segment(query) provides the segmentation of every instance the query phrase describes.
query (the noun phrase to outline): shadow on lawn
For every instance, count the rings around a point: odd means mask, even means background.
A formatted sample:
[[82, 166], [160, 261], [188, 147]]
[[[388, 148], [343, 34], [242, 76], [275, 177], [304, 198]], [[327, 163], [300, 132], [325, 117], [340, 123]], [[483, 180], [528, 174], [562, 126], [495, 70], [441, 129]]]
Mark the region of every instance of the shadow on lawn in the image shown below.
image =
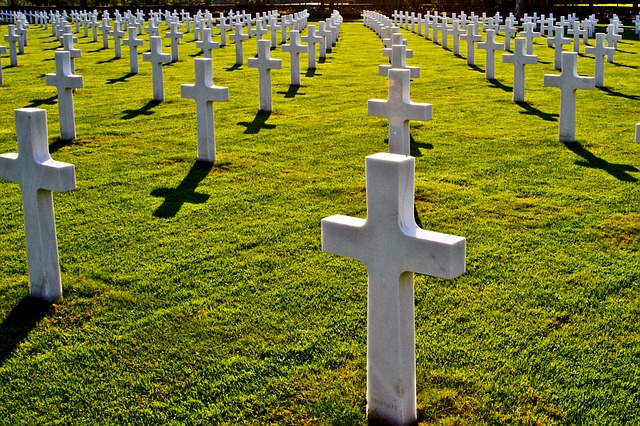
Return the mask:
[[43, 300], [26, 296], [16, 305], [0, 325], [0, 366], [4, 365], [5, 361], [9, 359], [12, 353], [22, 341], [26, 339], [28, 335], [37, 325], [39, 321], [52, 311], [50, 303]]
[[135, 73], [131, 73], [131, 72], [121, 76], [122, 77], [108, 79], [106, 83], [107, 84], [123, 83], [128, 81], [128, 79], [136, 75]]
[[305, 95], [305, 93], [298, 93], [299, 90], [301, 86], [299, 85], [289, 85], [289, 87], [287, 91], [286, 92], [282, 91], [277, 92], [277, 94], [283, 94], [285, 99], [286, 98], [295, 98], [295, 96], [300, 95]]
[[273, 129], [277, 126], [270, 124], [266, 124], [266, 122], [271, 115], [271, 111], [263, 111], [259, 110], [251, 123], [245, 122], [240, 122], [236, 124], [247, 127], [244, 134], [256, 134], [262, 129]]
[[558, 120], [559, 114], [554, 114], [546, 113], [532, 106], [527, 102], [516, 102], [520, 107], [524, 109], [524, 111], [520, 111], [521, 114], [531, 115], [535, 115], [546, 121], [550, 121], [557, 122]]
[[610, 163], [603, 159], [596, 156], [581, 145], [576, 142], [574, 143], [565, 143], [565, 145], [568, 149], [584, 159], [584, 161], [579, 160], [575, 162], [576, 165], [591, 168], [599, 169], [605, 171], [613, 177], [621, 181], [628, 182], [636, 182], [639, 180], [628, 173], [633, 172], [639, 172], [640, 170], [633, 166], [622, 164], [616, 164]]
[[630, 95], [615, 91], [608, 87], [600, 87], [596, 89], [606, 93], [609, 96], [620, 97], [632, 100], [640, 100], [640, 95]]
[[123, 110], [124, 115], [121, 118], [124, 120], [128, 120], [132, 119], [141, 115], [151, 115], [154, 113], [153, 108], [160, 105], [161, 101], [154, 100], [150, 100], [144, 105], [141, 108], [133, 110]]
[[513, 92], [513, 88], [504, 84], [498, 80], [494, 78], [495, 79], [489, 79], [490, 87], [495, 88], [497, 88], [509, 93]]
[[31, 100], [29, 104], [24, 107], [26, 108], [35, 108], [39, 107], [43, 105], [54, 105], [58, 102], [56, 100], [58, 95], [54, 95], [48, 98], [35, 99]]
[[198, 185], [206, 177], [213, 167], [213, 163], [201, 161], [196, 161], [189, 171], [187, 175], [178, 186], [177, 188], [162, 188], [154, 189], [151, 193], [152, 196], [165, 198], [164, 202], [152, 215], [160, 218], [174, 218], [184, 203], [203, 204], [210, 198], [210, 195], [196, 192]]

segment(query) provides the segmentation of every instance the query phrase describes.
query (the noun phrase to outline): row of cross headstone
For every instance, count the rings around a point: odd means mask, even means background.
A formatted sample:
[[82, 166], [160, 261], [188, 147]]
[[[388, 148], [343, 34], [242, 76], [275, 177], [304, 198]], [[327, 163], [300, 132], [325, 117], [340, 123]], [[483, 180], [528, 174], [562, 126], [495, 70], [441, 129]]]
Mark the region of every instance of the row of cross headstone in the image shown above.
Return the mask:
[[[502, 61], [514, 65], [514, 79], [513, 98], [514, 102], [525, 102], [525, 65], [537, 63], [537, 56], [533, 54], [534, 39], [546, 32], [548, 46], [555, 48], [554, 61], [554, 68], [562, 71], [561, 76], [545, 75], [543, 85], [559, 87], [562, 91], [559, 130], [559, 140], [565, 142], [574, 142], [576, 133], [576, 90], [604, 87], [604, 57], [612, 63], [617, 41], [621, 39], [622, 24], [616, 16], [607, 27], [607, 32], [595, 34], [596, 38], [595, 46], [589, 46], [589, 33], [597, 20], [593, 17], [581, 22], [573, 15], [566, 18], [562, 16], [557, 25], [553, 25], [554, 17], [535, 16], [523, 18], [523, 30], [518, 34], [514, 28], [515, 18], [510, 14], [505, 20], [505, 27], [500, 27], [501, 18], [497, 15], [493, 17], [479, 17], [473, 14], [468, 17], [463, 12], [458, 16], [448, 17], [444, 14], [426, 14], [427, 18], [431, 19], [433, 32], [427, 26], [423, 37], [437, 42], [441, 33], [441, 45], [447, 49], [449, 36], [453, 35], [453, 53], [458, 56], [460, 39], [467, 41], [467, 63], [471, 66], [475, 65], [474, 45], [477, 41], [477, 48], [485, 51], [485, 77], [490, 80], [495, 79], [495, 51], [509, 50], [511, 38], [515, 35], [524, 36], [515, 38], [513, 54], [503, 54]], [[390, 39], [392, 34], [398, 34], [400, 29], [394, 20], [378, 13], [365, 11], [363, 15], [365, 25], [372, 29], [383, 39]], [[580, 40], [586, 45], [584, 53], [595, 54], [594, 77], [582, 77], [577, 74], [577, 64]], [[406, 28], [410, 28], [407, 22], [414, 22], [411, 14], [395, 12], [396, 20], [401, 26], [404, 21]], [[570, 39], [564, 37], [564, 30], [567, 26], [574, 37], [573, 52], [562, 52], [563, 45], [572, 43]], [[421, 33], [420, 23], [424, 18], [420, 16], [415, 19], [418, 24], [412, 28], [413, 32]], [[505, 31], [503, 43], [498, 43], [495, 37], [501, 28]], [[479, 27], [485, 28], [486, 36], [485, 42], [478, 32]], [[536, 25], [540, 25], [541, 32], [535, 31]]]
[[[414, 272], [451, 279], [465, 272], [466, 256], [466, 238], [423, 230], [416, 224], [414, 214], [414, 177], [415, 159], [410, 156], [410, 120], [431, 121], [432, 105], [412, 102], [410, 98], [410, 80], [420, 76], [420, 68], [405, 65], [412, 52], [406, 48], [406, 42], [396, 28], [390, 32], [385, 32], [383, 55], [389, 58], [391, 65], [379, 65], [378, 74], [388, 77], [388, 100], [373, 99], [368, 101], [368, 115], [387, 118], [389, 125], [389, 152], [368, 156], [365, 161], [366, 169], [367, 220], [339, 215], [322, 219], [322, 246], [324, 251], [360, 260], [366, 265], [368, 273], [367, 369], [367, 412], [370, 419], [379, 420], [384, 424], [403, 425], [415, 424], [417, 420], [414, 303]], [[375, 18], [366, 11], [363, 16], [368, 24]]]

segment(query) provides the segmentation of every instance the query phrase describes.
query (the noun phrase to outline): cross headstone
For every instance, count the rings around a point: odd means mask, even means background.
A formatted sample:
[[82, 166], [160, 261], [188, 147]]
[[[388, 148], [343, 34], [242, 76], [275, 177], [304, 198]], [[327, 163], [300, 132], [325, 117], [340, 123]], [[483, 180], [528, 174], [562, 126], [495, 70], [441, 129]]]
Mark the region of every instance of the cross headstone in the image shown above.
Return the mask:
[[66, 51], [55, 51], [56, 70], [56, 74], [46, 74], [46, 85], [57, 87], [58, 93], [58, 104], [61, 139], [66, 141], [76, 139], [76, 130], [73, 97], [73, 89], [83, 88], [83, 77], [72, 73], [70, 61], [70, 53]]
[[607, 40], [608, 47], [613, 47], [614, 50], [610, 52], [607, 56], [607, 60], [610, 64], [614, 62], [614, 54], [617, 47], [617, 42], [622, 39], [621, 35], [617, 34], [615, 27], [615, 24], [608, 24], [607, 31], [605, 37], [606, 42]]
[[561, 95], [559, 141], [564, 142], [575, 142], [576, 124], [576, 89], [592, 90], [595, 86], [595, 79], [592, 77], [585, 77], [577, 75], [577, 62], [578, 54], [574, 52], [563, 52], [562, 57], [562, 71], [560, 75], [544, 74], [544, 86], [549, 86], [561, 88]]
[[512, 63], [514, 66], [514, 76], [513, 99], [514, 102], [525, 102], [525, 64], [536, 64], [539, 58], [535, 55], [530, 55], [525, 52], [525, 45], [526, 39], [517, 37], [515, 40], [514, 54], [502, 54], [502, 62]]
[[52, 191], [65, 192], [75, 189], [75, 169], [73, 165], [52, 160], [49, 154], [46, 109], [25, 108], [15, 110], [15, 114], [18, 144], [18, 154], [0, 154], [0, 178], [20, 184], [22, 192], [28, 269], [31, 296], [54, 302], [62, 297], [62, 290]]
[[495, 60], [494, 55], [495, 51], [500, 50], [504, 50], [504, 43], [496, 43], [495, 38], [495, 31], [492, 29], [488, 29], [486, 32], [486, 41], [478, 43], [478, 48], [486, 51], [486, 56], [485, 75], [486, 79], [491, 80], [495, 78]]
[[534, 38], [540, 37], [541, 33], [535, 31], [535, 23], [524, 23], [524, 30], [518, 34], [520, 37], [524, 37], [526, 40], [526, 55], [532, 55], [533, 53]]
[[126, 34], [126, 32], [122, 30], [120, 22], [116, 21], [114, 23], [114, 28], [112, 34], [114, 38], [114, 57], [119, 60], [122, 56], [122, 39]]
[[216, 146], [213, 101], [229, 101], [229, 93], [227, 87], [221, 87], [213, 85], [212, 59], [208, 58], [198, 58], [194, 60], [195, 68], [195, 76], [196, 80], [195, 84], [181, 84], [181, 96], [184, 98], [190, 98], [196, 101], [198, 143], [197, 158], [200, 161], [215, 162], [216, 156]]
[[204, 58], [212, 59], [212, 50], [220, 48], [220, 43], [212, 41], [212, 28], [203, 28], [202, 31], [202, 35], [201, 40], [196, 42], [196, 47], [201, 49]]
[[467, 33], [460, 37], [467, 42], [467, 64], [471, 66], [475, 66], [475, 43], [482, 41], [482, 37], [476, 33], [476, 24], [467, 24]]
[[150, 36], [150, 51], [143, 53], [143, 61], [151, 62], [152, 68], [153, 94], [153, 99], [157, 101], [162, 101], [165, 99], [163, 73], [163, 63], [169, 63], [171, 58], [170, 55], [162, 52], [162, 38], [158, 36]]
[[300, 53], [308, 53], [309, 46], [300, 44], [299, 30], [290, 30], [290, 43], [282, 45], [282, 51], [290, 53], [290, 84], [299, 86], [301, 82], [300, 71]]
[[554, 46], [554, 69], [561, 70], [562, 64], [562, 46], [571, 43], [570, 39], [564, 37], [564, 26], [557, 26], [553, 28], [554, 30], [554, 36], [547, 39], [547, 43], [549, 47]]
[[102, 23], [102, 25], [98, 28], [102, 31], [103, 43], [103, 48], [106, 48], [105, 49], [109, 47], [109, 35], [111, 31], [111, 29], [108, 18], [103, 18]]
[[62, 50], [69, 52], [70, 56], [70, 64], [71, 74], [75, 74], [75, 59], [82, 57], [82, 51], [74, 47], [74, 39], [73, 34], [69, 33], [65, 33], [62, 37], [62, 46], [63, 44]]
[[417, 103], [410, 101], [410, 85], [411, 71], [404, 69], [390, 69], [388, 72], [389, 80], [388, 84], [389, 100], [380, 100], [374, 99], [368, 101], [368, 115], [387, 118], [389, 122], [389, 152], [402, 155], [410, 155], [410, 120], [429, 121], [432, 117], [432, 104]]
[[248, 58], [248, 67], [253, 68], [257, 68], [259, 71], [259, 85], [260, 107], [260, 111], [271, 112], [273, 108], [272, 103], [272, 98], [271, 69], [282, 69], [282, 59], [274, 59], [270, 57], [270, 40], [258, 40], [258, 54], [257, 58]]
[[319, 58], [323, 59], [326, 58], [326, 53], [331, 50], [331, 42], [330, 40], [332, 36], [332, 32], [326, 28], [326, 22], [322, 21], [319, 24], [319, 30], [317, 31], [317, 35], [321, 36], [323, 40], [320, 41], [319, 46]]
[[143, 45], [143, 40], [137, 38], [137, 27], [133, 26], [129, 26], [128, 29], [129, 38], [124, 40], [123, 43], [129, 47], [130, 51], [130, 74], [138, 74], [138, 62], [138, 47]]
[[367, 219], [336, 215], [322, 219], [322, 248], [324, 252], [345, 256], [364, 262], [368, 272], [367, 319], [367, 412], [371, 420], [380, 420], [385, 424], [408, 425], [417, 424], [414, 298], [414, 272], [449, 279], [455, 278], [465, 272], [466, 240], [461, 237], [423, 230], [416, 225], [414, 217], [414, 203], [415, 161], [413, 157], [379, 152], [366, 158], [366, 179]]
[[177, 62], [179, 59], [179, 46], [180, 40], [185, 36], [180, 30], [181, 23], [177, 22], [172, 22], [170, 25], [170, 30], [165, 35], [165, 37], [171, 39], [171, 62]]
[[236, 56], [235, 65], [243, 65], [243, 42], [249, 39], [248, 35], [242, 32], [243, 27], [242, 24], [238, 23], [235, 26], [235, 32], [230, 35], [229, 38], [235, 41], [235, 48]]
[[595, 54], [595, 69], [594, 73], [595, 81], [595, 87], [605, 87], [604, 80], [604, 57], [615, 51], [615, 48], [605, 46], [605, 33], [597, 33], [595, 46], [585, 46], [585, 54]]
[[316, 69], [316, 49], [315, 45], [321, 43], [325, 37], [321, 37], [316, 34], [316, 29], [315, 25], [309, 25], [307, 29], [307, 36], [301, 37], [302, 41], [308, 43], [308, 69]]
[[391, 56], [390, 54], [391, 64], [389, 65], [379, 65], [379, 76], [387, 76], [390, 69], [405, 69], [410, 70], [411, 74], [411, 78], [418, 78], [420, 75], [420, 68], [416, 66], [406, 66], [406, 54], [407, 50], [405, 44], [396, 44], [391, 46]]
[[17, 48], [17, 44], [21, 39], [20, 35], [16, 34], [14, 25], [7, 25], [8, 34], [3, 37], [5, 41], [9, 42], [10, 58], [10, 64], [14, 67], [18, 65], [18, 61], [17, 57], [18, 53]]

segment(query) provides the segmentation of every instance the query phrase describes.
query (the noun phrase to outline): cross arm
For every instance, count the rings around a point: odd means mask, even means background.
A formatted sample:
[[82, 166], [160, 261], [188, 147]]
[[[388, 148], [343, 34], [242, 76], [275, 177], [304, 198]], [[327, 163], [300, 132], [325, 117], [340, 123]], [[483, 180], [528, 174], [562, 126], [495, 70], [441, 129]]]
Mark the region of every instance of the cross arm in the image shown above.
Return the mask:
[[[414, 254], [405, 256], [401, 267], [402, 271], [410, 271], [447, 279], [452, 279], [464, 273], [466, 269], [466, 239], [462, 237], [430, 231], [424, 230], [415, 226], [415, 229], [402, 229], [403, 233], [406, 237], [406, 249], [408, 254]], [[422, 255], [417, 260], [414, 253], [421, 253]]]
[[321, 220], [322, 250], [328, 253], [341, 255], [358, 260], [363, 261], [361, 254], [363, 253], [362, 246], [362, 232], [367, 220], [343, 215], [334, 215]]
[[20, 176], [19, 167], [17, 166], [17, 162], [18, 154], [14, 153], [0, 155], [0, 179], [8, 180], [16, 183], [20, 183]]
[[40, 168], [42, 175], [40, 182], [46, 182], [42, 185], [42, 189], [44, 189], [56, 192], [65, 192], [73, 190], [76, 188], [75, 172], [75, 167], [73, 164], [56, 161], [52, 159], [50, 159], [41, 163], [42, 168]]

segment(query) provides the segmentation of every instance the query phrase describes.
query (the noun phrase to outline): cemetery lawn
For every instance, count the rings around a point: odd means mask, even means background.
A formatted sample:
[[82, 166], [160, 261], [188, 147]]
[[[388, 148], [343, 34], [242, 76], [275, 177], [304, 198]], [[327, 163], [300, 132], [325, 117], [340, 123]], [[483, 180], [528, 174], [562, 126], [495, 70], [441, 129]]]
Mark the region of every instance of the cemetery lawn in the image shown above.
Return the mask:
[[[193, 57], [199, 52], [189, 33], [180, 46], [181, 61], [164, 67], [166, 102], [152, 103], [151, 65], [140, 60], [140, 74], [129, 75], [128, 48], [123, 46], [123, 59], [114, 60], [113, 51], [78, 34], [83, 56], [75, 64], [86, 85], [74, 95], [78, 138], [70, 143], [60, 141], [55, 88], [46, 86], [44, 74], [55, 72], [54, 52], [58, 45], [49, 31], [32, 25], [25, 53], [13, 69], [2, 56], [4, 83], [0, 88], [0, 153], [17, 151], [13, 109], [32, 106], [48, 110], [51, 157], [76, 166], [77, 190], [54, 195], [64, 298], [49, 307], [29, 299], [20, 187], [0, 181], [0, 424], [365, 424], [367, 269], [356, 261], [321, 252], [320, 220], [335, 213], [366, 218], [364, 157], [387, 150], [387, 120], [367, 116], [367, 99], [387, 99], [387, 78], [377, 76], [382, 42], [360, 23], [345, 23], [337, 45], [315, 72], [306, 72], [306, 56], [302, 56], [302, 86], [289, 87], [289, 55], [274, 49], [271, 57], [283, 59], [283, 69], [273, 71], [273, 114], [258, 113], [257, 70], [246, 67], [246, 55], [255, 53], [255, 38], [245, 44], [245, 66], [234, 67], [234, 43], [214, 52], [214, 84], [229, 87], [230, 102], [214, 104], [218, 160], [211, 166], [196, 162], [195, 101], [180, 98], [180, 84], [194, 83]], [[635, 123], [640, 121], [640, 42], [630, 36], [621, 42], [613, 64], [605, 64], [605, 89], [578, 92], [577, 144], [562, 144], [557, 139], [560, 90], [542, 87], [543, 74], [553, 74], [553, 50], [540, 38], [533, 49], [541, 63], [526, 66], [526, 104], [511, 102], [513, 67], [496, 57], [496, 80], [484, 79], [484, 51], [476, 51], [476, 67], [422, 37], [404, 32], [422, 75], [412, 81], [411, 100], [433, 104], [432, 122], [412, 122], [412, 153], [416, 158], [416, 209], [423, 228], [467, 237], [467, 273], [452, 281], [415, 276], [418, 412], [421, 424], [631, 424], [640, 422], [640, 146], [634, 142]], [[593, 56], [579, 56], [579, 74], [593, 75]]]

